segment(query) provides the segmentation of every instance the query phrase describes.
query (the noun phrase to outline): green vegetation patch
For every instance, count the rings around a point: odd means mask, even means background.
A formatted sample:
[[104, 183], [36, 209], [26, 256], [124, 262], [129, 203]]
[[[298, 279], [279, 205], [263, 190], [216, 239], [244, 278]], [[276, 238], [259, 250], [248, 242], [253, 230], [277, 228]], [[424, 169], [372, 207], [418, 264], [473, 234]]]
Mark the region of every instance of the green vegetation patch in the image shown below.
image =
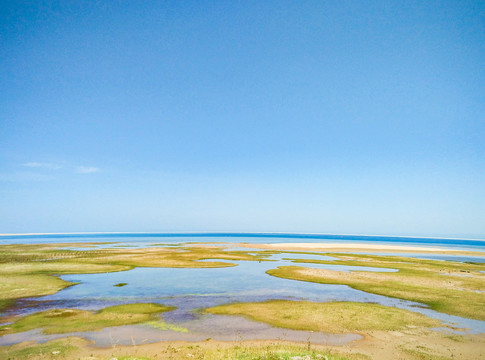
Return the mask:
[[95, 312], [75, 309], [57, 309], [40, 312], [25, 316], [16, 320], [11, 324], [0, 326], [0, 335], [27, 331], [40, 328], [46, 334], [53, 334], [75, 332], [99, 330], [106, 327], [127, 325], [146, 322], [154, 318], [156, 314], [172, 310], [175, 308], [151, 303], [136, 303], [134, 304], [120, 305], [108, 307]]
[[0, 299], [3, 304], [6, 305], [10, 303], [15, 299], [23, 297], [40, 296], [53, 294], [64, 288], [72, 285], [72, 283], [65, 281], [53, 276], [41, 275], [9, 275], [11, 274], [4, 275], [0, 273]]
[[142, 249], [112, 249], [102, 257], [96, 258], [93, 262], [100, 263], [106, 263], [136, 267], [154, 267], [189, 268], [206, 268], [229, 267], [236, 266], [236, 264], [230, 262], [216, 261], [211, 260], [227, 260], [239, 261], [243, 260], [250, 261], [263, 261], [265, 256], [264, 252], [260, 252], [255, 255], [246, 251], [228, 251], [221, 247], [209, 246], [186, 246], [188, 247], [165, 248], [153, 247]]
[[25, 344], [21, 344], [12, 346], [5, 346], [0, 348], [0, 360], [21, 359], [36, 359], [40, 358], [45, 359], [66, 359], [66, 357], [78, 348], [67, 341], [63, 339], [64, 340], [56, 340], [41, 344], [30, 344], [29, 346], [25, 346]]
[[142, 323], [145, 325], [162, 330], [169, 330], [178, 332], [187, 333], [189, 329], [172, 324], [169, 324], [162, 321], [152, 320], [154, 321], [149, 321]]
[[423, 315], [400, 309], [375, 304], [351, 302], [338, 302], [318, 303], [303, 301], [274, 300], [260, 303], [243, 303], [223, 305], [206, 309], [206, 311], [213, 314], [245, 316], [257, 321], [265, 322], [273, 326], [297, 330], [318, 331], [332, 333], [345, 333], [359, 331], [365, 332], [375, 330], [404, 330], [417, 327], [435, 327], [443, 325], [437, 320], [431, 319]]
[[474, 264], [445, 261], [440, 261], [390, 256], [328, 253], [329, 255], [340, 259], [331, 261], [319, 260], [298, 260], [294, 263], [363, 266], [398, 269], [398, 272], [377, 272], [355, 271], [347, 272], [291, 266], [283, 266], [266, 272], [271, 275], [282, 278], [328, 284], [338, 284], [347, 285], [355, 289], [375, 294], [422, 303], [439, 312], [485, 321], [485, 274], [481, 273], [485, 268], [485, 264]]

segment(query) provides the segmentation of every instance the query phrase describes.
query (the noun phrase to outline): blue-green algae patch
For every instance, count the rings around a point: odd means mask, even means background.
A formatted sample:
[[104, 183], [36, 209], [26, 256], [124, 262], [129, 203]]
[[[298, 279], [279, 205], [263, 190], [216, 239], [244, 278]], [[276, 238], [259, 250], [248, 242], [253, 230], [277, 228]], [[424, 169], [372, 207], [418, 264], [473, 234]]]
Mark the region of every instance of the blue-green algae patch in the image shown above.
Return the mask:
[[160, 330], [169, 330], [178, 332], [187, 333], [188, 329], [186, 328], [167, 323], [162, 321], [152, 320], [153, 321], [148, 321], [143, 324]]

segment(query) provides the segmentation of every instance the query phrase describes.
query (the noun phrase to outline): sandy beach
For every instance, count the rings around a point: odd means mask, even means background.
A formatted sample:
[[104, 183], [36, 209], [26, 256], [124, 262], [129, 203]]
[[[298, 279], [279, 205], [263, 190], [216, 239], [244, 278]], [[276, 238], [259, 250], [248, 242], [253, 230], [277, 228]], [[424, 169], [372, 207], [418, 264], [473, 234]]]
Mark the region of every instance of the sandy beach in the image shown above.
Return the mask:
[[272, 250], [281, 250], [316, 251], [345, 252], [354, 251], [352, 252], [399, 253], [406, 252], [411, 253], [415, 252], [424, 253], [422, 252], [441, 254], [439, 253], [454, 255], [462, 255], [485, 256], [485, 252], [477, 250], [478, 251], [473, 251], [457, 250], [445, 247], [397, 245], [383, 244], [353, 243], [303, 243], [284, 243], [262, 244], [250, 244], [242, 243], [237, 246], [248, 248]]

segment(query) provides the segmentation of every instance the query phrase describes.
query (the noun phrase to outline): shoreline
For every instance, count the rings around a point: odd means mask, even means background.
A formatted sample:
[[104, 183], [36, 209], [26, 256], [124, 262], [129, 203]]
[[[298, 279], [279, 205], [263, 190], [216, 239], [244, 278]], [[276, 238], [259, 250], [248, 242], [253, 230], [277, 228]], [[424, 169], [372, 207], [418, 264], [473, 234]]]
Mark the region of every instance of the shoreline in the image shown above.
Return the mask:
[[455, 255], [464, 255], [485, 256], [485, 250], [475, 250], [477, 251], [452, 249], [448, 247], [434, 246], [415, 246], [395, 244], [378, 244], [356, 243], [352, 244], [332, 243], [302, 243], [279, 243], [255, 244], [241, 243], [237, 245], [246, 248], [273, 250], [292, 250], [315, 251], [334, 251], [338, 252], [361, 251], [384, 252], [396, 253], [405, 252], [415, 253], [413, 252], [433, 253]]

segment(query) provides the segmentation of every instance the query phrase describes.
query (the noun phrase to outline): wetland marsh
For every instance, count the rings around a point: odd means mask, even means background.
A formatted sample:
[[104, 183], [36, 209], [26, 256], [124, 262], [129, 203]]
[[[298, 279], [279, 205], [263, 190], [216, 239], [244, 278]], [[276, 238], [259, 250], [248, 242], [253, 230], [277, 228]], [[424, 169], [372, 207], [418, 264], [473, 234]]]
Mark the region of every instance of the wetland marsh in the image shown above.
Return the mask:
[[[398, 257], [377, 245], [374, 254], [363, 254], [364, 246], [355, 245], [352, 250], [336, 251], [334, 246], [325, 251], [325, 239], [316, 239], [323, 249], [284, 250], [286, 238], [257, 238], [254, 247], [240, 236], [219, 238], [211, 237], [86, 237], [77, 238], [45, 237], [34, 238], [0, 246], [0, 303], [2, 314], [0, 328], [0, 354], [25, 354], [14, 358], [33, 358], [27, 349], [38, 349], [37, 358], [50, 358], [62, 350], [43, 351], [53, 344], [65, 346], [74, 357], [84, 353], [87, 345], [102, 360], [107, 348], [131, 355], [135, 349], [145, 348], [145, 358], [154, 358], [155, 345], [179, 344], [179, 351], [156, 354], [157, 358], [182, 358], [191, 352], [183, 346], [198, 346], [198, 358], [287, 358], [302, 356], [313, 358], [384, 358], [385, 350], [392, 351], [406, 359], [435, 358], [444, 359], [451, 355], [473, 354], [473, 358], [483, 357], [483, 343], [485, 331], [485, 271], [483, 243], [449, 244], [443, 248], [419, 252], [419, 243], [396, 248]], [[258, 248], [263, 240], [281, 244], [279, 249]], [[441, 350], [444, 344], [450, 349], [447, 355]], [[442, 255], [446, 260], [431, 259]]]

